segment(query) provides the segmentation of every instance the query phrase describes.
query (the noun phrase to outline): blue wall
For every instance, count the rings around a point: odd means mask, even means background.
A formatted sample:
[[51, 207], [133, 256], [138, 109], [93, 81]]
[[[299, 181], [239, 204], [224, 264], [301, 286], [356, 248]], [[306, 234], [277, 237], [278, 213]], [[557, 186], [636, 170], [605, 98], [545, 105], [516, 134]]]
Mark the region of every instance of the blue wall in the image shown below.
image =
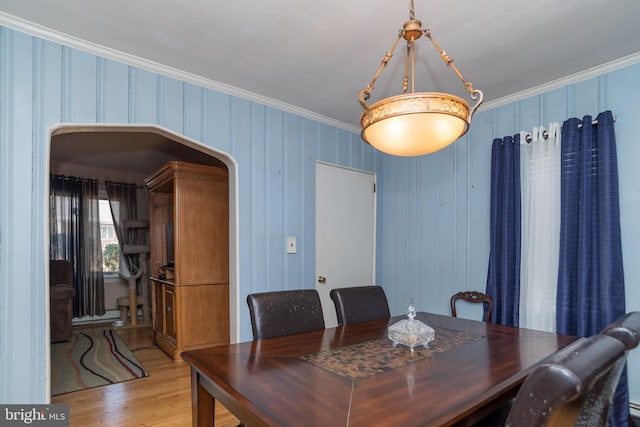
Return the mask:
[[[550, 122], [611, 109], [616, 116], [620, 170], [623, 239], [628, 310], [640, 310], [640, 289], [632, 282], [640, 273], [632, 261], [640, 252], [640, 229], [631, 225], [640, 204], [640, 184], [633, 162], [640, 154], [631, 127], [640, 110], [638, 97], [627, 99], [627, 93], [640, 85], [640, 66], [635, 65], [587, 81], [476, 114], [470, 132], [453, 146], [435, 155], [408, 159], [382, 155], [361, 142], [359, 135], [286, 112], [112, 61], [0, 27], [0, 402], [46, 402], [49, 393], [44, 388], [46, 351], [44, 275], [47, 252], [44, 242], [46, 226], [45, 201], [48, 161], [48, 129], [59, 123], [154, 123], [230, 154], [238, 163], [240, 262], [240, 302], [250, 292], [314, 286], [314, 162], [318, 160], [378, 173], [377, 281], [387, 289], [393, 315], [404, 312], [411, 295], [419, 309], [448, 314], [448, 298], [455, 290], [485, 288], [488, 252], [490, 146], [492, 139]], [[630, 369], [632, 400], [640, 401], [640, 357], [632, 355], [635, 365]], [[245, 306], [240, 304], [241, 340], [250, 339], [251, 333]], [[298, 254], [285, 256], [283, 244], [288, 235], [298, 236]], [[471, 311], [462, 315], [477, 316]]]
[[[640, 63], [622, 69], [486, 111], [482, 111], [475, 116], [468, 134], [449, 148], [435, 155], [412, 158], [383, 157], [381, 166], [378, 170], [380, 224], [378, 263], [378, 280], [389, 293], [392, 313], [402, 312], [410, 296], [414, 296], [414, 301], [418, 309], [440, 313], [449, 313], [449, 296], [460, 290], [471, 289], [485, 290], [489, 251], [489, 208], [491, 145], [494, 138], [514, 134], [521, 130], [531, 131], [534, 126], [547, 125], [552, 121], [561, 122], [570, 117], [596, 116], [600, 111], [611, 110], [616, 118], [615, 128], [618, 153], [622, 236], [626, 290], [627, 311], [640, 311], [640, 265], [637, 261], [640, 254], [640, 228], [635, 222], [640, 211], [640, 171], [637, 165], [640, 154], [637, 126], [640, 113], [640, 99], [637, 94], [640, 83]], [[640, 350], [629, 355], [629, 379], [631, 400], [640, 402]], [[481, 313], [470, 309], [466, 317], [481, 318]]]

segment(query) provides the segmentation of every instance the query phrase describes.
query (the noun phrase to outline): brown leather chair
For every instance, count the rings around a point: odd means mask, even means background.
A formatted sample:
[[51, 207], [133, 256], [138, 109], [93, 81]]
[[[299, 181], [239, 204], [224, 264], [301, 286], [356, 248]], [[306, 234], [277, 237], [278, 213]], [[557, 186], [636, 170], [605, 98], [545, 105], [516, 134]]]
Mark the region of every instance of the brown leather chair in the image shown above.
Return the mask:
[[373, 285], [369, 286], [362, 286], [343, 288], [338, 288], [331, 290], [330, 296], [335, 306], [338, 324], [343, 325], [390, 318], [390, 312], [387, 299], [384, 290], [381, 286]]
[[72, 265], [69, 261], [63, 260], [50, 260], [50, 338], [51, 342], [67, 341], [71, 339], [72, 319], [72, 313], [73, 309], [72, 302], [75, 295], [75, 291], [73, 285], [73, 270]]
[[468, 302], [475, 303], [480, 303], [487, 304], [486, 313], [484, 319], [485, 322], [491, 322], [491, 317], [493, 304], [492, 299], [490, 296], [480, 292], [474, 291], [462, 291], [453, 295], [450, 300], [451, 314], [453, 317], [457, 317], [456, 306], [456, 302], [460, 299]]
[[[622, 342], [627, 351], [627, 352], [639, 346], [640, 340], [640, 312], [631, 312], [626, 314], [605, 328], [601, 333], [617, 339]], [[628, 401], [628, 395], [624, 394], [615, 397], [619, 400], [615, 403], [624, 404]], [[611, 384], [615, 392], [620, 393], [621, 391], [616, 389], [615, 384]], [[635, 425], [630, 418], [629, 425]], [[628, 386], [628, 378], [625, 378], [627, 383]], [[622, 375], [626, 375], [624, 370]]]
[[279, 291], [249, 294], [247, 298], [251, 319], [253, 336], [254, 340], [288, 335], [321, 329], [325, 327], [323, 314], [320, 299], [316, 290], [309, 289], [303, 290]]
[[640, 342], [640, 312], [630, 312], [620, 318], [610, 325], [605, 328], [601, 333], [611, 336], [619, 340], [624, 344], [626, 349], [630, 350], [637, 347]]
[[622, 342], [608, 335], [599, 334], [585, 339], [580, 339], [549, 357], [526, 378], [514, 401], [506, 421], [506, 426], [519, 427], [547, 426], [552, 427], [579, 426], [605, 426], [612, 402], [614, 391], [626, 360], [626, 351]]
[[[632, 312], [625, 315], [604, 329], [600, 334], [608, 335], [620, 341], [625, 347], [627, 351], [631, 350], [637, 347], [640, 342], [640, 312]], [[506, 419], [513, 404], [512, 402], [474, 425], [474, 427], [486, 427], [503, 426]], [[617, 386], [617, 382], [609, 381], [601, 390], [605, 396], [614, 395]], [[588, 425], [595, 425], [592, 423], [585, 423]]]

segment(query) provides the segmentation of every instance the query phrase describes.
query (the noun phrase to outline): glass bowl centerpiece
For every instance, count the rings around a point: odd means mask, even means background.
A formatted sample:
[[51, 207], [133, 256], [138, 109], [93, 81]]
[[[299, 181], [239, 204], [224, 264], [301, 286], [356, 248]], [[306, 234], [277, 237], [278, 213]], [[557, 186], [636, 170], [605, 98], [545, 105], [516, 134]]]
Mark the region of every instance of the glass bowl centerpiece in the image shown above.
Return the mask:
[[428, 348], [429, 343], [434, 340], [435, 336], [434, 329], [422, 322], [415, 319], [416, 313], [413, 303], [413, 298], [411, 296], [407, 314], [408, 319], [404, 319], [388, 327], [388, 337], [393, 343], [394, 348], [400, 343], [410, 348], [412, 354], [414, 352], [415, 347], [424, 346], [424, 348]]

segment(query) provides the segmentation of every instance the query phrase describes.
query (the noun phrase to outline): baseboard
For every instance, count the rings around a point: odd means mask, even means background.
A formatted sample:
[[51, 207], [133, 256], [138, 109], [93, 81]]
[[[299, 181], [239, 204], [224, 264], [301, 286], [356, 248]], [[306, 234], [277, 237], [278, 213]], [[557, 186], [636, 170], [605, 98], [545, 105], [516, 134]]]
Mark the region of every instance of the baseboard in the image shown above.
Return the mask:
[[635, 402], [631, 401], [629, 404], [630, 409], [630, 413], [632, 416], [640, 418], [640, 402]]
[[102, 323], [111, 321], [116, 320], [120, 318], [120, 311], [117, 309], [113, 310], [107, 310], [104, 315], [100, 316], [89, 316], [78, 318], [72, 318], [72, 325], [74, 326], [78, 325], [82, 325], [94, 323]]

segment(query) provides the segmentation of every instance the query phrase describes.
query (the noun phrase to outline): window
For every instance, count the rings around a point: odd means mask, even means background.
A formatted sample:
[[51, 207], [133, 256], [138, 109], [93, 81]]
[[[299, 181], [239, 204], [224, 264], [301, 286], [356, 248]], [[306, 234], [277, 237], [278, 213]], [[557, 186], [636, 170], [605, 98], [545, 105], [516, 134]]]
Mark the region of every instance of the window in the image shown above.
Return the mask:
[[114, 228], [112, 224], [103, 224], [101, 220], [101, 237], [102, 241], [113, 241], [115, 238], [115, 232]]
[[[107, 274], [112, 273], [117, 273], [120, 271], [121, 261], [121, 254], [110, 209], [108, 200], [99, 200], [99, 212], [102, 250], [103, 260], [103, 272]], [[117, 210], [117, 202], [115, 207]]]

